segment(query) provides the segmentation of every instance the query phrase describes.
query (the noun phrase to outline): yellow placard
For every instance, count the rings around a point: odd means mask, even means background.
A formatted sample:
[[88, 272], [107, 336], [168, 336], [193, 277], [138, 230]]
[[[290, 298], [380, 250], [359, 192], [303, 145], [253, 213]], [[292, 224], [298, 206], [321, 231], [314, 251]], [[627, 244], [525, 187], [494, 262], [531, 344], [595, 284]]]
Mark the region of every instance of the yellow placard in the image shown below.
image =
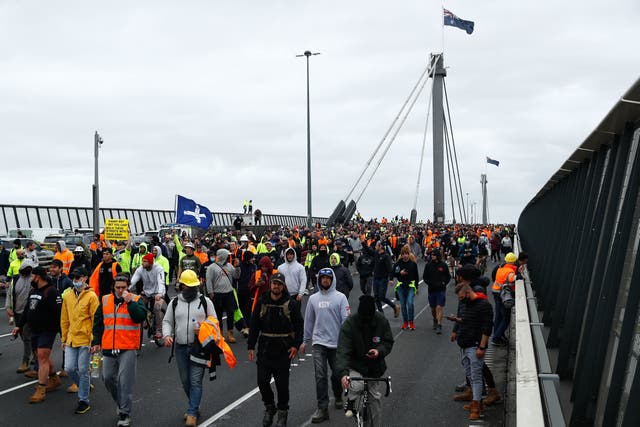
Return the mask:
[[105, 219], [105, 225], [104, 230], [105, 240], [125, 240], [125, 241], [129, 239], [128, 224], [128, 219]]

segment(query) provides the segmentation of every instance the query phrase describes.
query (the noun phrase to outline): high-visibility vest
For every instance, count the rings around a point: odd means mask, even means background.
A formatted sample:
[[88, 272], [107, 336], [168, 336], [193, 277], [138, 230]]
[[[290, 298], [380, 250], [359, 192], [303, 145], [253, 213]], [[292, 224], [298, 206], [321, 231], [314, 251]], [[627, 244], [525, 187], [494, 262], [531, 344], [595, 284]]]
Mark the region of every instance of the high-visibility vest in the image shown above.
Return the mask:
[[515, 283], [517, 268], [514, 264], [506, 264], [499, 268], [496, 273], [496, 277], [495, 281], [492, 286], [492, 292], [498, 292], [502, 289], [502, 285], [507, 284], [507, 283], [511, 284]]
[[391, 236], [389, 240], [390, 244], [390, 246], [394, 249], [396, 249], [397, 245], [397, 237], [395, 236]]
[[[212, 316], [208, 316], [200, 325], [198, 336], [198, 339], [204, 349], [212, 342], [222, 351], [226, 362], [230, 368], [234, 368], [236, 364], [236, 358], [227, 342], [226, 342], [220, 329], [218, 320]], [[211, 367], [211, 357], [207, 362], [207, 366]]]
[[62, 272], [66, 275], [69, 275], [71, 265], [74, 260], [74, 257], [72, 252], [67, 249], [63, 252], [58, 252], [54, 255], [54, 259], [56, 259], [60, 260], [63, 264], [62, 268]]
[[[99, 286], [99, 277], [100, 269], [104, 262], [100, 262], [96, 267], [91, 275], [89, 280], [89, 284], [99, 298], [101, 298]], [[117, 270], [116, 265], [118, 265], [117, 261], [112, 261], [112, 275], [114, 279], [117, 275]]]
[[[258, 299], [260, 295], [260, 287], [256, 287], [255, 293], [254, 296], [254, 300], [252, 304], [251, 311], [252, 312], [253, 312], [257, 303]], [[257, 284], [258, 281], [262, 274], [262, 270], [258, 269], [255, 273], [255, 283]], [[274, 274], [278, 272], [278, 270], [274, 269], [273, 268], [272, 274]]]
[[[102, 339], [102, 349], [107, 350], [130, 350], [139, 349], [140, 345], [140, 324], [133, 322], [128, 312], [128, 308], [126, 303], [120, 304], [116, 310], [114, 294], [109, 294], [102, 297], [102, 305], [104, 324], [104, 331]], [[132, 299], [137, 302], [141, 296], [135, 295]]]

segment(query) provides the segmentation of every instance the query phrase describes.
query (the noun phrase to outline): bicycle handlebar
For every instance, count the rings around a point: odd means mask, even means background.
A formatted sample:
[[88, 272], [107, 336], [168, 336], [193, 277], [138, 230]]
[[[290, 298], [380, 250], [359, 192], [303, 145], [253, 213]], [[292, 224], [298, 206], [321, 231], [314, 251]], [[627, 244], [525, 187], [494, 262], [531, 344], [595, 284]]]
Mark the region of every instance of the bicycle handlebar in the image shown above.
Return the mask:
[[391, 378], [390, 376], [388, 377], [375, 378], [367, 377], [347, 377], [348, 381], [361, 381], [365, 383], [370, 382], [385, 382], [386, 386], [385, 398], [386, 397], [388, 397], [391, 392]]

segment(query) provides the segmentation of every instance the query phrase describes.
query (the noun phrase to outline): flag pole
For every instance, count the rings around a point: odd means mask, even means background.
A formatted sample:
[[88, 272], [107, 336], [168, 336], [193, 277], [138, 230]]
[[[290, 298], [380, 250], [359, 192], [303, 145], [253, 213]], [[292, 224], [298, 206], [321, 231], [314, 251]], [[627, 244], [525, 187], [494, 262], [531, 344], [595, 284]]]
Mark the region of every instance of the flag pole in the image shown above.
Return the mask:
[[444, 3], [442, 3], [441, 12], [442, 12], [440, 17], [441, 21], [442, 39], [441, 37], [442, 43], [442, 53], [444, 56], [444, 12], [445, 8], [444, 7]]
[[174, 206], [174, 223], [177, 223], [177, 210], [178, 200], [178, 196], [176, 193], [175, 197]]

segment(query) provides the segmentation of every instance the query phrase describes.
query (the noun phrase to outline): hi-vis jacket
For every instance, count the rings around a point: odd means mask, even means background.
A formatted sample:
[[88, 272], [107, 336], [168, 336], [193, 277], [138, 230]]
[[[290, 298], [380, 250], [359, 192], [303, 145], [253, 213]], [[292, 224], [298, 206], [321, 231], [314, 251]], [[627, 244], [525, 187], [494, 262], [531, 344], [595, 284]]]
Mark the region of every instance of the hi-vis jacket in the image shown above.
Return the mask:
[[216, 379], [216, 367], [221, 364], [220, 354], [223, 354], [226, 362], [230, 368], [234, 368], [236, 364], [236, 359], [230, 347], [225, 340], [219, 326], [218, 320], [212, 316], [208, 316], [206, 320], [200, 324], [198, 339], [194, 343], [191, 349], [190, 355], [190, 359], [193, 363], [209, 367], [209, 380], [212, 381]]
[[102, 305], [98, 307], [95, 318], [93, 338], [93, 345], [101, 345], [102, 349], [110, 353], [116, 350], [136, 350], [140, 348], [140, 323], [146, 318], [146, 308], [137, 294], [129, 303], [121, 300], [117, 304], [113, 293], [102, 296]]
[[517, 267], [513, 264], [508, 263], [503, 266], [499, 268], [496, 273], [496, 277], [495, 281], [492, 286], [492, 292], [500, 292], [503, 285], [508, 284], [513, 288], [517, 271]]

